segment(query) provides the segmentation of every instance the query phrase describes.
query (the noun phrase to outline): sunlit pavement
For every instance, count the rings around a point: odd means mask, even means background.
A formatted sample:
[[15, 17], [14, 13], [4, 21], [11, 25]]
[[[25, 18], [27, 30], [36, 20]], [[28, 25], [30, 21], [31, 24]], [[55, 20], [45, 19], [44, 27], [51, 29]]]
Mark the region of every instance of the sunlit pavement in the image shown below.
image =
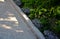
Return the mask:
[[2, 2], [4, 2], [4, 0], [0, 0]]
[[36, 39], [35, 35], [34, 35], [30, 29], [28, 28], [26, 23], [24, 23], [24, 19], [23, 21], [22, 17], [20, 17], [18, 13], [14, 8], [15, 7], [11, 7], [13, 6], [8, 2], [6, 0], [4, 1], [5, 0], [0, 0], [0, 39]]

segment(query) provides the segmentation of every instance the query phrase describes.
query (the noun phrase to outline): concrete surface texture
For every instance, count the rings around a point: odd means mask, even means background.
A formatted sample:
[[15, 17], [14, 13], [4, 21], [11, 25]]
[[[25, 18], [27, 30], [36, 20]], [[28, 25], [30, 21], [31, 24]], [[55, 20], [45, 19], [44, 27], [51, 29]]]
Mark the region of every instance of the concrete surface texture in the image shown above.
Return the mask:
[[2, 2], [5, 0], [0, 0]]
[[[26, 24], [24, 20], [15, 9], [12, 5], [12, 3], [10, 3], [10, 0], [2, 0], [4, 1], [0, 1], [0, 39], [38, 39], [36, 35], [30, 30], [33, 30], [29, 28], [27, 24]], [[37, 31], [37, 34], [40, 35], [38, 31], [36, 29], [36, 28], [33, 29], [36, 31]], [[40, 37], [42, 38], [44, 37], [41, 37], [42, 35]], [[29, 23], [30, 23], [30, 22], [29, 21]], [[40, 38], [39, 38], [39, 39], [40, 39]]]

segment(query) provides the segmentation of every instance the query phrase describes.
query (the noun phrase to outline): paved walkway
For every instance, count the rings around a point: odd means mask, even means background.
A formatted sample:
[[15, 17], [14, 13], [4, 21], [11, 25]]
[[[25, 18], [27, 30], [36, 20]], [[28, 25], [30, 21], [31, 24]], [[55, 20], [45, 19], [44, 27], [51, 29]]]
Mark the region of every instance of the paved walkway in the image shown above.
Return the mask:
[[6, 0], [5, 1], [1, 2], [3, 1], [0, 1], [0, 39], [38, 39], [36, 37], [30, 29], [30, 28], [27, 27], [27, 24], [25, 24], [23, 18], [22, 20], [22, 16], [21, 18], [18, 13], [14, 8], [14, 6], [13, 8], [11, 4], [8, 4], [10, 3]]

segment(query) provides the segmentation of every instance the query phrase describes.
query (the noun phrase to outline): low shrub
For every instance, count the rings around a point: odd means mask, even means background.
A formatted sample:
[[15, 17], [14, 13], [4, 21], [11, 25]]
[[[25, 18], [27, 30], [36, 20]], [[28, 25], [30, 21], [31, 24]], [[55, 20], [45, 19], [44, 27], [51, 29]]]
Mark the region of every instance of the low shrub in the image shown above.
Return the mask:
[[24, 5], [23, 7], [26, 8], [30, 8], [30, 16], [29, 14], [30, 19], [34, 19], [35, 18], [39, 19], [42, 24], [43, 24], [44, 28], [40, 30], [49, 29], [50, 29], [58, 34], [59, 32], [60, 34], [60, 0], [21, 0]]

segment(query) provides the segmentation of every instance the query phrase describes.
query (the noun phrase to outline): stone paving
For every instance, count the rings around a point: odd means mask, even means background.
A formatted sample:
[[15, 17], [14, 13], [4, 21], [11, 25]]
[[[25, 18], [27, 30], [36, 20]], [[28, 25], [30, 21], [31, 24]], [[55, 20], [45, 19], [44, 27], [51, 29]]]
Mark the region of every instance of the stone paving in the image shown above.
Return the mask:
[[11, 7], [13, 6], [6, 0], [2, 1], [0, 1], [0, 39], [38, 39], [36, 37], [30, 29], [31, 28], [28, 28], [26, 23], [24, 23], [24, 19], [23, 21], [22, 17], [20, 17], [18, 13], [14, 8], [15, 7]]

